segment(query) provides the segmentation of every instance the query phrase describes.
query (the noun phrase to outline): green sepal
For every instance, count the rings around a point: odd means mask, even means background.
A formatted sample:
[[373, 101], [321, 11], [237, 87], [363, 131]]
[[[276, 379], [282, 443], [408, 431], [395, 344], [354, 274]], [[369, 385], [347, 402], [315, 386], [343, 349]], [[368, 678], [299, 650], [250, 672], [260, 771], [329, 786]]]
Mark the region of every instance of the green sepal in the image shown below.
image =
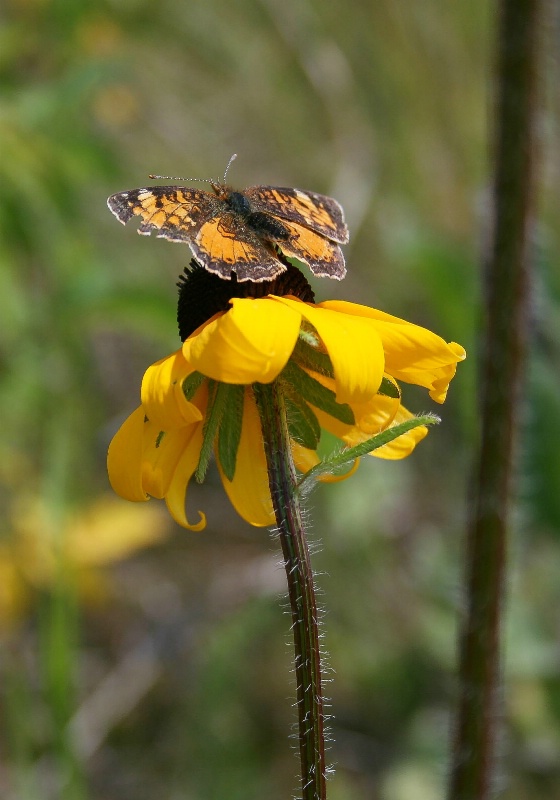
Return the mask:
[[198, 483], [202, 483], [203, 481], [212, 455], [214, 440], [218, 431], [225, 407], [220, 389], [222, 384], [208, 378], [208, 403], [203, 428], [203, 440], [200, 452], [198, 464], [195, 473], [195, 478]]
[[314, 336], [313, 332], [301, 330], [294, 350], [293, 357], [298, 364], [306, 369], [314, 371], [330, 378], [334, 378], [334, 369], [330, 358], [328, 354], [323, 352], [317, 348], [317, 341]]
[[411, 418], [402, 423], [390, 427], [386, 430], [353, 447], [345, 449], [324, 459], [303, 475], [298, 484], [298, 491], [307, 490], [311, 482], [315, 480], [321, 475], [329, 473], [338, 473], [344, 467], [353, 462], [358, 458], [372, 452], [380, 447], [389, 443], [411, 430], [422, 425], [430, 425], [437, 424], [441, 421], [437, 416], [430, 414]]
[[[330, 378], [334, 378], [334, 371], [331, 359], [328, 354], [318, 349], [317, 344], [317, 340], [313, 332], [302, 330], [299, 337], [294, 350], [293, 357], [300, 366], [313, 371]], [[397, 382], [387, 377], [383, 377], [376, 393], [395, 399], [400, 399], [401, 395], [400, 389]]]
[[225, 475], [231, 482], [234, 478], [236, 466], [236, 460], [241, 436], [245, 390], [244, 385], [232, 385], [220, 384], [225, 390], [226, 413], [223, 413], [218, 434], [217, 453], [220, 464]]
[[334, 392], [323, 385], [292, 360], [289, 360], [280, 377], [286, 383], [290, 386], [288, 393], [291, 397], [294, 393], [309, 403], [342, 422], [349, 425], [355, 424], [354, 413], [349, 405], [338, 403]]
[[196, 371], [185, 378], [182, 385], [184, 395], [187, 401], [191, 401], [199, 387], [205, 379], [205, 376]]
[[237, 452], [241, 435], [244, 393], [244, 386], [228, 384], [208, 379], [208, 390], [209, 394], [207, 410], [203, 428], [203, 441], [195, 476], [198, 483], [203, 482], [216, 442], [219, 461], [224, 473], [228, 479], [232, 480], [235, 473]]
[[315, 414], [305, 401], [299, 396], [293, 394], [284, 398], [287, 412], [287, 419], [290, 438], [307, 448], [314, 450], [317, 448], [321, 434], [321, 429], [319, 423]]
[[315, 349], [319, 349], [321, 345], [321, 341], [314, 327], [310, 323], [303, 319], [302, 320], [299, 333], [298, 341], [303, 340], [302, 341]]
[[388, 397], [395, 399], [400, 399], [401, 395], [400, 388], [397, 383], [393, 381], [386, 377], [383, 377], [380, 385], [376, 393]]

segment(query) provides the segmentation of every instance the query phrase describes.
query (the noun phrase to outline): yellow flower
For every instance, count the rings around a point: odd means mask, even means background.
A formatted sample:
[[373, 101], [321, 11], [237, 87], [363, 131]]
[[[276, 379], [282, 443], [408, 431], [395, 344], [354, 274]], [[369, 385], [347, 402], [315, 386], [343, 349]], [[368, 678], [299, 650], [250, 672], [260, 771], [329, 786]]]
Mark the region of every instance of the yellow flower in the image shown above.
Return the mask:
[[[269, 295], [262, 297], [232, 297], [227, 311], [221, 311], [199, 326], [184, 342], [181, 349], [151, 366], [143, 378], [140, 407], [126, 420], [111, 442], [108, 455], [109, 478], [116, 493], [134, 502], [163, 497], [172, 516], [181, 526], [200, 531], [206, 524], [204, 513], [198, 522], [190, 523], [185, 512], [186, 489], [197, 469], [208, 433], [213, 404], [221, 387], [230, 387], [224, 419], [240, 417], [233, 466], [228, 467], [218, 435], [212, 440], [224, 488], [237, 512], [253, 526], [274, 525], [261, 423], [251, 384], [279, 381], [285, 395], [296, 467], [303, 473], [319, 462], [316, 447], [320, 427], [350, 445], [355, 445], [412, 416], [401, 404], [398, 380], [425, 387], [434, 401], [443, 402], [458, 361], [466, 357], [463, 348], [421, 327], [373, 309], [348, 302], [330, 301], [315, 304], [288, 296]], [[381, 458], [398, 459], [407, 456], [428, 431], [419, 426], [371, 453]], [[239, 401], [238, 413], [231, 404], [236, 397]]]

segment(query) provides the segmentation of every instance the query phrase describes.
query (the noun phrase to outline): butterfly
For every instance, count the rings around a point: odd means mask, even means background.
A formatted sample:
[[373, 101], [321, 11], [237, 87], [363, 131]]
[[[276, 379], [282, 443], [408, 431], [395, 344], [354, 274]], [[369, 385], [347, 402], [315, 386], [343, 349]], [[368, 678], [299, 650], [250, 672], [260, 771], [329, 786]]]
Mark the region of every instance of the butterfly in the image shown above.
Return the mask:
[[278, 252], [306, 263], [314, 275], [342, 280], [346, 273], [344, 258], [339, 245], [348, 242], [348, 231], [341, 206], [333, 199], [323, 195], [294, 188], [254, 186], [238, 192], [225, 184], [227, 169], [223, 181], [209, 180], [213, 191], [171, 185], [140, 188], [113, 194], [108, 199], [108, 207], [123, 225], [135, 216], [140, 218], [138, 233], [149, 236], [154, 230], [157, 237], [188, 244], [196, 260], [208, 271], [228, 280], [235, 274], [238, 281], [262, 282], [273, 278], [287, 269], [278, 256]]

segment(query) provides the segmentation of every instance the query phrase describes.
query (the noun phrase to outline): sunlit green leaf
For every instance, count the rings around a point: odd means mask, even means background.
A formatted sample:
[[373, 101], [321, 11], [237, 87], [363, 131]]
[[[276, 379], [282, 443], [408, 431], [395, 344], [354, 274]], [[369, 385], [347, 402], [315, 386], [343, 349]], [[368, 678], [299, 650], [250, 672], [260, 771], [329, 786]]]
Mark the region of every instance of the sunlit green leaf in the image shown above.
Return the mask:
[[288, 416], [288, 424], [291, 438], [307, 448], [314, 450], [317, 448], [321, 433], [320, 426], [316, 416], [307, 404], [300, 398], [292, 396], [285, 398], [285, 402]]
[[219, 461], [225, 475], [231, 482], [235, 474], [236, 462], [242, 428], [245, 386], [220, 384], [225, 406], [218, 432], [217, 448]]
[[281, 378], [291, 386], [290, 394], [299, 395], [312, 405], [315, 406], [336, 419], [350, 425], [355, 424], [354, 415], [349, 405], [338, 403], [334, 392], [325, 387], [292, 360], [290, 360], [281, 374]]

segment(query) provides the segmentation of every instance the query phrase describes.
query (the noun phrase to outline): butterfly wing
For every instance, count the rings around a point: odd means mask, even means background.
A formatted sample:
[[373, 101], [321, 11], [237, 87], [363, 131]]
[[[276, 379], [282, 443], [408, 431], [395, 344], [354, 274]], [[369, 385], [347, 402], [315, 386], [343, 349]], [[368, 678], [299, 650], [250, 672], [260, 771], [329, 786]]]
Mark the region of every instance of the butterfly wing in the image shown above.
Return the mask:
[[338, 244], [332, 241], [321, 234], [302, 225], [284, 220], [283, 223], [290, 234], [289, 239], [281, 242], [280, 246], [285, 255], [294, 257], [307, 264], [311, 271], [318, 277], [327, 277], [338, 280], [342, 280], [346, 274], [344, 257]]
[[225, 214], [209, 220], [202, 225], [194, 240], [190, 244], [196, 259], [210, 272], [216, 274], [225, 279], [231, 279], [232, 273], [236, 274], [238, 281], [247, 281], [260, 282], [270, 280], [287, 269], [276, 257], [272, 248], [243, 223], [235, 214]]
[[202, 224], [218, 212], [218, 199], [206, 191], [194, 189], [185, 189], [175, 186], [156, 186], [148, 188], [141, 188], [118, 193], [109, 197], [107, 203], [109, 208], [123, 225], [136, 215], [142, 220], [137, 232], [146, 236], [155, 231], [157, 236], [171, 241], [192, 243]]
[[287, 221], [303, 226], [332, 241], [342, 244], [346, 243], [349, 237], [348, 230], [344, 220], [343, 209], [337, 201], [324, 195], [292, 188], [261, 186], [247, 188], [243, 193], [249, 200], [252, 210], [267, 212]]

